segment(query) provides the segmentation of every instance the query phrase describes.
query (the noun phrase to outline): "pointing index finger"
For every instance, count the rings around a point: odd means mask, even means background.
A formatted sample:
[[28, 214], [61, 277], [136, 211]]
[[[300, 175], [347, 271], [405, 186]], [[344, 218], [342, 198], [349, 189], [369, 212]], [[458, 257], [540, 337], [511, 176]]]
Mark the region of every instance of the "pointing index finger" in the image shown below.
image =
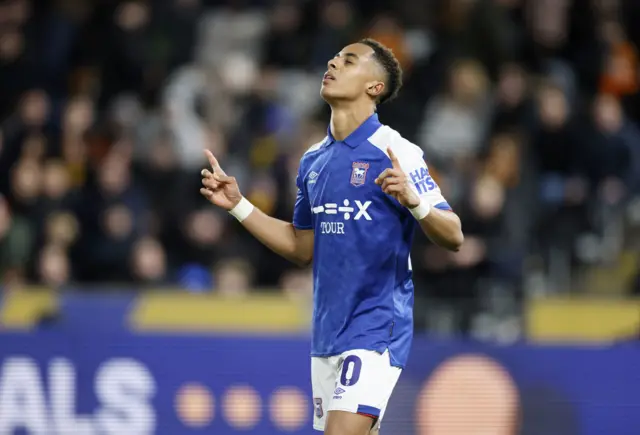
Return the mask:
[[401, 166], [396, 156], [393, 152], [390, 146], [389, 148], [388, 146], [387, 150], [389, 157], [392, 163], [392, 167], [395, 169], [401, 169]]
[[214, 172], [221, 173], [219, 174], [225, 175], [217, 160], [211, 151], [205, 148], [204, 152]]

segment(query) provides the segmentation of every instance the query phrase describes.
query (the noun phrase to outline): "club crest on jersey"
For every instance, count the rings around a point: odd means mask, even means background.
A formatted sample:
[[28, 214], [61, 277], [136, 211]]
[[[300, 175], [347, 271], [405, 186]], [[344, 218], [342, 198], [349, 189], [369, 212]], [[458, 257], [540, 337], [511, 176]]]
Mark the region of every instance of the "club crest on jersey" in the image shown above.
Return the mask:
[[358, 187], [365, 184], [367, 172], [369, 168], [369, 163], [359, 162], [353, 162], [352, 167], [351, 182], [350, 180], [351, 185]]

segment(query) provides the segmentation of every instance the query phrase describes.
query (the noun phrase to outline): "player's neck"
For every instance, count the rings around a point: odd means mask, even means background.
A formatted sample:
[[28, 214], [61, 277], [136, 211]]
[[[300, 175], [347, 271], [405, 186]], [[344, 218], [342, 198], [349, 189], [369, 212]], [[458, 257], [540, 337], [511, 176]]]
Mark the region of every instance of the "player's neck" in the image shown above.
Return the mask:
[[375, 106], [368, 102], [365, 104], [351, 104], [347, 106], [331, 106], [332, 111], [330, 123], [330, 129], [333, 136], [336, 140], [341, 141], [347, 138], [352, 133], [375, 112]]

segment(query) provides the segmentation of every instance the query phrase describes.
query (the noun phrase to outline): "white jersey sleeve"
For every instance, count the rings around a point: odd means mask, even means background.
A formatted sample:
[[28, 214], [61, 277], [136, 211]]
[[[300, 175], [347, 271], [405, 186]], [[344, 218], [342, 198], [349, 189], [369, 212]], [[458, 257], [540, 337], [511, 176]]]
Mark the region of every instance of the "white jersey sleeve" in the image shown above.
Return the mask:
[[445, 210], [451, 210], [451, 207], [443, 196], [439, 187], [429, 173], [428, 167], [424, 158], [424, 154], [421, 148], [402, 137], [398, 132], [384, 125], [368, 140], [388, 156], [387, 147], [391, 149], [398, 159], [403, 170], [407, 176], [409, 183], [422, 200], [427, 202], [430, 206]]

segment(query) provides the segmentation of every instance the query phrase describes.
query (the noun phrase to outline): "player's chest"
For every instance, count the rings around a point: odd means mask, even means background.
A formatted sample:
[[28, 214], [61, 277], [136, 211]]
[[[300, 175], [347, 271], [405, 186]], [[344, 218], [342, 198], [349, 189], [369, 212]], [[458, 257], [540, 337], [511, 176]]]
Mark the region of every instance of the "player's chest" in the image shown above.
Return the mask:
[[308, 168], [305, 179], [305, 186], [313, 215], [342, 215], [346, 218], [356, 220], [363, 219], [370, 220], [372, 210], [387, 205], [385, 195], [379, 186], [375, 184], [375, 180], [384, 169], [390, 166], [384, 155], [374, 156], [345, 152], [333, 152], [322, 156], [314, 161]]

